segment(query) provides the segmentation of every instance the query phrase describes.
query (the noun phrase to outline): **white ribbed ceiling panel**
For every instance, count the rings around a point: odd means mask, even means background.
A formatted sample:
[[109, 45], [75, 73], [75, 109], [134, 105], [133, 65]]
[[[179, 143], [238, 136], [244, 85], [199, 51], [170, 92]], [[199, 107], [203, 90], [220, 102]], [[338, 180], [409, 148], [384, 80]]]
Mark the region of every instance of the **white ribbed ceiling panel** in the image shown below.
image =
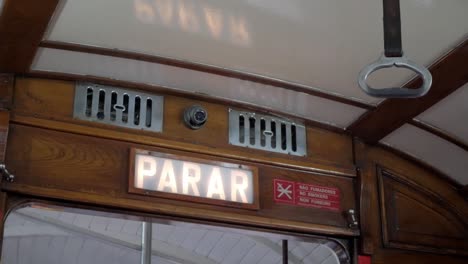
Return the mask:
[[416, 118], [418, 120], [440, 129], [452, 136], [461, 139], [464, 143], [468, 145], [468, 83], [454, 92], [447, 97], [430, 108]]
[[36, 55], [35, 61], [32, 66], [32, 70], [49, 71], [85, 75], [99, 76], [114, 79], [155, 85], [197, 93], [207, 94], [216, 97], [225, 98], [235, 101], [251, 104], [287, 113], [308, 119], [330, 124], [344, 129], [366, 111], [364, 109], [314, 96], [268, 85], [228, 77], [160, 64], [114, 57], [53, 49], [40, 49]]
[[[291, 0], [287, 1], [275, 0], [223, 0], [217, 1], [197, 0], [68, 0], [62, 2], [54, 21], [49, 28], [46, 39], [143, 53], [169, 57], [259, 74], [294, 82], [370, 103], [375, 103], [380, 100], [366, 96], [356, 85], [358, 73], [365, 65], [377, 59], [383, 51], [382, 1], [370, 0]], [[468, 0], [407, 0], [401, 2], [403, 44], [406, 55], [419, 64], [427, 65], [459, 43], [468, 34]], [[387, 72], [376, 74], [375, 83], [382, 87], [402, 84], [412, 75], [408, 72], [403, 73]]]
[[467, 168], [468, 160], [468, 153], [461, 148], [435, 135], [411, 125], [406, 124], [383, 139], [381, 142], [415, 157], [436, 168], [456, 181], [464, 185], [468, 184], [468, 172]]

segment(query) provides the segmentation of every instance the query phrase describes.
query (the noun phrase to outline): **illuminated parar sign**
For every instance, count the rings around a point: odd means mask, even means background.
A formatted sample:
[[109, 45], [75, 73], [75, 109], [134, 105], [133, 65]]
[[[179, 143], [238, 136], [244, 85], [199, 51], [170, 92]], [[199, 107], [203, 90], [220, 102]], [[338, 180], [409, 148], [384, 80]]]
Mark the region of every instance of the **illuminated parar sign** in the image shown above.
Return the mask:
[[217, 166], [206, 163], [202, 163], [178, 159], [178, 158], [169, 158], [165, 155], [156, 153], [150, 153], [153, 155], [143, 154], [136, 152], [135, 158], [134, 187], [140, 189], [182, 195], [247, 204], [254, 204], [254, 172], [251, 170], [243, 169], [242, 166], [228, 163], [218, 163], [222, 166]]

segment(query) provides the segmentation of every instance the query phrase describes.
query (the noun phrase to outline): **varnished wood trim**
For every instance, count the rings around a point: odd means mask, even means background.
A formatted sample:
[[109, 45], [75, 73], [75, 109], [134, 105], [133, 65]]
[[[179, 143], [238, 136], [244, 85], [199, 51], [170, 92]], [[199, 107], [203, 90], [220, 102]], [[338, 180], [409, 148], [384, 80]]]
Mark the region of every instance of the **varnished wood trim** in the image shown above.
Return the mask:
[[138, 83], [88, 75], [86, 76], [73, 74], [42, 71], [32, 71], [22, 76], [37, 78], [49, 79], [53, 80], [76, 81], [90, 82], [98, 84], [114, 86], [141, 90], [152, 93], [158, 93], [170, 95], [208, 102], [232, 106], [234, 108], [249, 110], [259, 113], [288, 118], [294, 120], [301, 120], [308, 126], [315, 127], [338, 133], [346, 133], [345, 129], [331, 125], [331, 124], [295, 116], [291, 114], [252, 104], [229, 100], [224, 98], [211, 96], [206, 94], [190, 92], [153, 85]]
[[160, 203], [137, 203], [131, 200], [93, 194], [88, 194], [85, 196], [77, 192], [17, 184], [11, 184], [3, 186], [4, 191], [26, 195], [30, 195], [50, 199], [57, 199], [94, 205], [111, 207], [123, 209], [132, 208], [144, 213], [159, 214], [176, 217], [180, 217], [194, 219], [204, 221], [217, 221], [248, 226], [281, 230], [293, 232], [300, 232], [312, 234], [317, 234], [341, 236], [359, 236], [359, 231], [351, 229], [292, 221], [280, 220], [258, 216], [248, 216], [228, 213], [221, 211], [214, 211], [205, 209], [172, 205]]
[[397, 149], [393, 148], [390, 146], [382, 144], [379, 144], [379, 148], [380, 147], [400, 157], [401, 158], [406, 160], [426, 170], [431, 173], [431, 174], [436, 175], [446, 181], [451, 185], [452, 185], [454, 189], [459, 189], [463, 186], [461, 184], [450, 177], [444, 173], [427, 163], [407, 153]]
[[13, 96], [14, 79], [14, 75], [12, 74], [0, 74], [0, 109], [10, 109], [12, 104]]
[[384, 178], [388, 178], [421, 194], [426, 198], [427, 203], [434, 203], [440, 205], [440, 207], [445, 209], [452, 213], [459, 223], [464, 224], [465, 227], [468, 227], [464, 220], [465, 218], [459, 210], [436, 193], [428, 189], [423, 186], [412, 181], [406, 176], [394, 172], [377, 164], [377, 169], [378, 185], [380, 205], [381, 223], [383, 243], [385, 247], [390, 248], [402, 249], [420, 251], [431, 253], [451, 254], [468, 255], [468, 253], [461, 249], [453, 249], [435, 248], [430, 246], [426, 246], [404, 243], [402, 242], [392, 241], [390, 231], [396, 232], [388, 227], [394, 225], [398, 229], [397, 224], [392, 222], [391, 217], [397, 217], [393, 214], [388, 216], [388, 208], [392, 202], [387, 198], [386, 193], [388, 186], [385, 185]]
[[10, 116], [10, 112], [2, 110], [0, 110], [0, 163], [3, 163], [4, 161], [6, 151], [8, 136], [9, 128]]
[[[453, 180], [447, 181], [439, 176], [418, 163], [414, 163], [405, 159], [388, 147], [370, 146], [364, 143], [360, 140], [356, 140], [356, 155], [357, 164], [361, 169], [359, 170], [362, 189], [360, 192], [361, 196], [360, 204], [361, 222], [361, 234], [360, 239], [362, 242], [361, 253], [373, 256], [373, 260], [377, 263], [417, 263], [422, 261], [438, 263], [441, 262], [465, 263], [461, 257], [451, 257], [434, 254], [412, 253], [408, 251], [384, 248], [383, 244], [379, 197], [378, 190], [377, 165], [390, 169], [399, 175], [403, 173], [405, 177], [409, 177], [410, 181], [418, 185], [422, 185], [446, 199], [466, 216], [468, 213], [465, 201], [458, 196], [456, 187], [451, 184]], [[386, 254], [394, 254], [393, 258]], [[362, 222], [366, 218], [366, 223]], [[434, 258], [440, 258], [435, 261]]]
[[[228, 163], [211, 159], [203, 159], [196, 157], [199, 155], [187, 156], [182, 156], [166, 151], [163, 153], [133, 148], [130, 150], [129, 161], [130, 167], [129, 165], [128, 189], [129, 193], [133, 193], [142, 195], [159, 197], [168, 199], [185, 201], [231, 207], [253, 210], [260, 210], [260, 197], [258, 172], [258, 168], [253, 166]], [[240, 168], [248, 170], [252, 172], [252, 177], [253, 187], [252, 185], [253, 200], [253, 204], [245, 204], [237, 202], [232, 202], [225, 200], [221, 200], [185, 195], [168, 193], [166, 192], [154, 191], [142, 189], [135, 187], [135, 158], [136, 154], [143, 154], [163, 158], [178, 159], [176, 160], [188, 161], [200, 164], [207, 164], [221, 167]]]
[[111, 49], [93, 46], [54, 41], [42, 41], [40, 44], [41, 47], [48, 48], [102, 55], [129, 59], [161, 64], [203, 72], [233, 78], [250, 81], [282, 88], [315, 96], [366, 109], [373, 109], [373, 106], [359, 101], [347, 98], [346, 97], [324, 92], [312, 87], [296, 83], [256, 74], [210, 65], [198, 63], [172, 58], [152, 55], [115, 49]]
[[19, 115], [12, 115], [11, 119], [12, 123], [25, 125], [53, 130], [97, 137], [102, 138], [118, 140], [122, 141], [123, 139], [128, 142], [177, 150], [181, 150], [193, 153], [205, 154], [249, 162], [256, 162], [262, 164], [271, 165], [323, 174], [350, 177], [355, 177], [355, 171], [350, 169], [313, 163], [308, 163], [301, 165], [297, 163], [293, 164], [273, 160], [268, 157], [261, 158], [221, 151], [205, 146], [189, 144], [150, 136], [125, 133], [117, 130], [110, 131], [106, 129], [56, 121]]
[[383, 170], [384, 170], [381, 166], [377, 165], [377, 183], [379, 202], [379, 206], [381, 219], [382, 237], [384, 247], [388, 247], [389, 240], [388, 227], [388, 223], [387, 208], [386, 203], [390, 202], [385, 200], [385, 188], [383, 176]]
[[[386, 136], [435, 104], [468, 82], [468, 39], [465, 39], [460, 45], [434, 63], [430, 68], [433, 78], [433, 84], [428, 94], [420, 98], [410, 99], [388, 99], [383, 102], [375, 109], [369, 111], [351, 125], [347, 130], [352, 134], [360, 138], [368, 143], [376, 143]], [[421, 86], [421, 79], [417, 78], [410, 81], [405, 87], [414, 88]]]
[[[377, 165], [377, 175], [381, 178], [386, 177], [391, 179], [399, 183], [407, 186], [413, 189], [418, 191], [426, 196], [433, 198], [431, 199], [441, 203], [445, 209], [449, 209], [457, 216], [461, 223], [465, 223], [463, 221], [465, 218], [464, 214], [448, 201], [446, 200], [436, 192], [429, 189], [422, 185], [417, 183], [410, 179], [407, 175], [403, 175], [381, 165]], [[465, 224], [468, 226], [468, 223]]]
[[368, 180], [365, 178], [369, 176], [362, 172], [361, 168], [358, 168], [357, 171], [358, 175], [356, 183], [356, 191], [357, 211], [359, 214], [359, 222], [360, 230], [364, 230], [361, 232], [360, 247], [361, 251], [365, 254], [371, 255], [375, 252], [374, 245], [369, 237], [368, 230], [370, 223], [371, 219], [366, 215], [371, 207], [372, 201], [369, 196], [369, 191]]
[[433, 126], [421, 121], [413, 119], [408, 123], [410, 124], [424, 130], [437, 136], [465, 150], [466, 151], [468, 151], [468, 145], [462, 141], [462, 140], [450, 135], [446, 132], [437, 127]]
[[0, 15], [0, 72], [7, 72], [11, 73], [20, 72], [25, 72], [29, 71], [32, 61], [45, 32], [48, 24], [57, 6], [59, 0], [5, 0], [2, 13]]

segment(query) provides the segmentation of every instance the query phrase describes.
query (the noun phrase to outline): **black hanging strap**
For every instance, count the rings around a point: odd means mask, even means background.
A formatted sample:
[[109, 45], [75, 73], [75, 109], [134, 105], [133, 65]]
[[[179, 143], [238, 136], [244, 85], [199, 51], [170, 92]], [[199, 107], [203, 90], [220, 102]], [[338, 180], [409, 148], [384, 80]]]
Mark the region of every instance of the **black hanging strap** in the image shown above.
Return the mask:
[[400, 0], [383, 0], [384, 26], [384, 39], [385, 57], [402, 57], [403, 55], [402, 47], [401, 30], [400, 5]]

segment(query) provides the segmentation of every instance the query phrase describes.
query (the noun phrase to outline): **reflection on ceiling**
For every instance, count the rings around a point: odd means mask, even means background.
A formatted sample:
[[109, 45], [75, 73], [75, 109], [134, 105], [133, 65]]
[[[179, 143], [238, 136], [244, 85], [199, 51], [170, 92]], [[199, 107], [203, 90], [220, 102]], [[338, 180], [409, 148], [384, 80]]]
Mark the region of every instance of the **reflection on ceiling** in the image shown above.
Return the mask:
[[[368, 97], [358, 87], [356, 82], [359, 71], [366, 65], [379, 57], [383, 50], [382, 17], [382, 2], [373, 0], [301, 0], [283, 1], [245, 0], [241, 1], [185, 0], [66, 0], [55, 16], [54, 21], [49, 27], [46, 39], [136, 52], [174, 58], [258, 74], [306, 85], [323, 91], [348, 97], [370, 103], [377, 103], [379, 99]], [[468, 34], [468, 0], [429, 1], [425, 0], [408, 0], [401, 2], [403, 45], [407, 56], [419, 64], [427, 65], [454, 47]], [[378, 87], [401, 85], [413, 75], [409, 72], [389, 72], [375, 73], [375, 83]]]
[[[102, 264], [126, 263], [140, 263], [141, 237], [141, 222], [137, 221], [87, 214], [32, 208], [22, 208], [10, 214], [6, 220], [4, 238], [3, 255], [4, 263], [13, 264], [19, 263], [28, 264], [98, 263]], [[281, 238], [277, 235], [202, 225], [184, 223], [174, 224], [153, 223], [152, 263], [172, 264], [177, 263], [200, 264], [269, 264], [282, 262]], [[340, 263], [334, 249], [329, 247], [330, 241], [325, 244], [317, 242], [304, 242], [292, 240], [288, 240], [289, 248], [289, 263], [336, 264]]]
[[233, 14], [214, 7], [207, 3], [201, 7], [195, 3], [187, 1], [159, 0], [150, 1], [146, 0], [134, 0], [134, 7], [135, 17], [143, 24], [158, 24], [163, 25], [169, 29], [181, 31], [187, 33], [199, 34], [201, 36], [223, 41], [236, 45], [247, 46], [250, 44], [250, 33], [245, 18], [239, 14]]

